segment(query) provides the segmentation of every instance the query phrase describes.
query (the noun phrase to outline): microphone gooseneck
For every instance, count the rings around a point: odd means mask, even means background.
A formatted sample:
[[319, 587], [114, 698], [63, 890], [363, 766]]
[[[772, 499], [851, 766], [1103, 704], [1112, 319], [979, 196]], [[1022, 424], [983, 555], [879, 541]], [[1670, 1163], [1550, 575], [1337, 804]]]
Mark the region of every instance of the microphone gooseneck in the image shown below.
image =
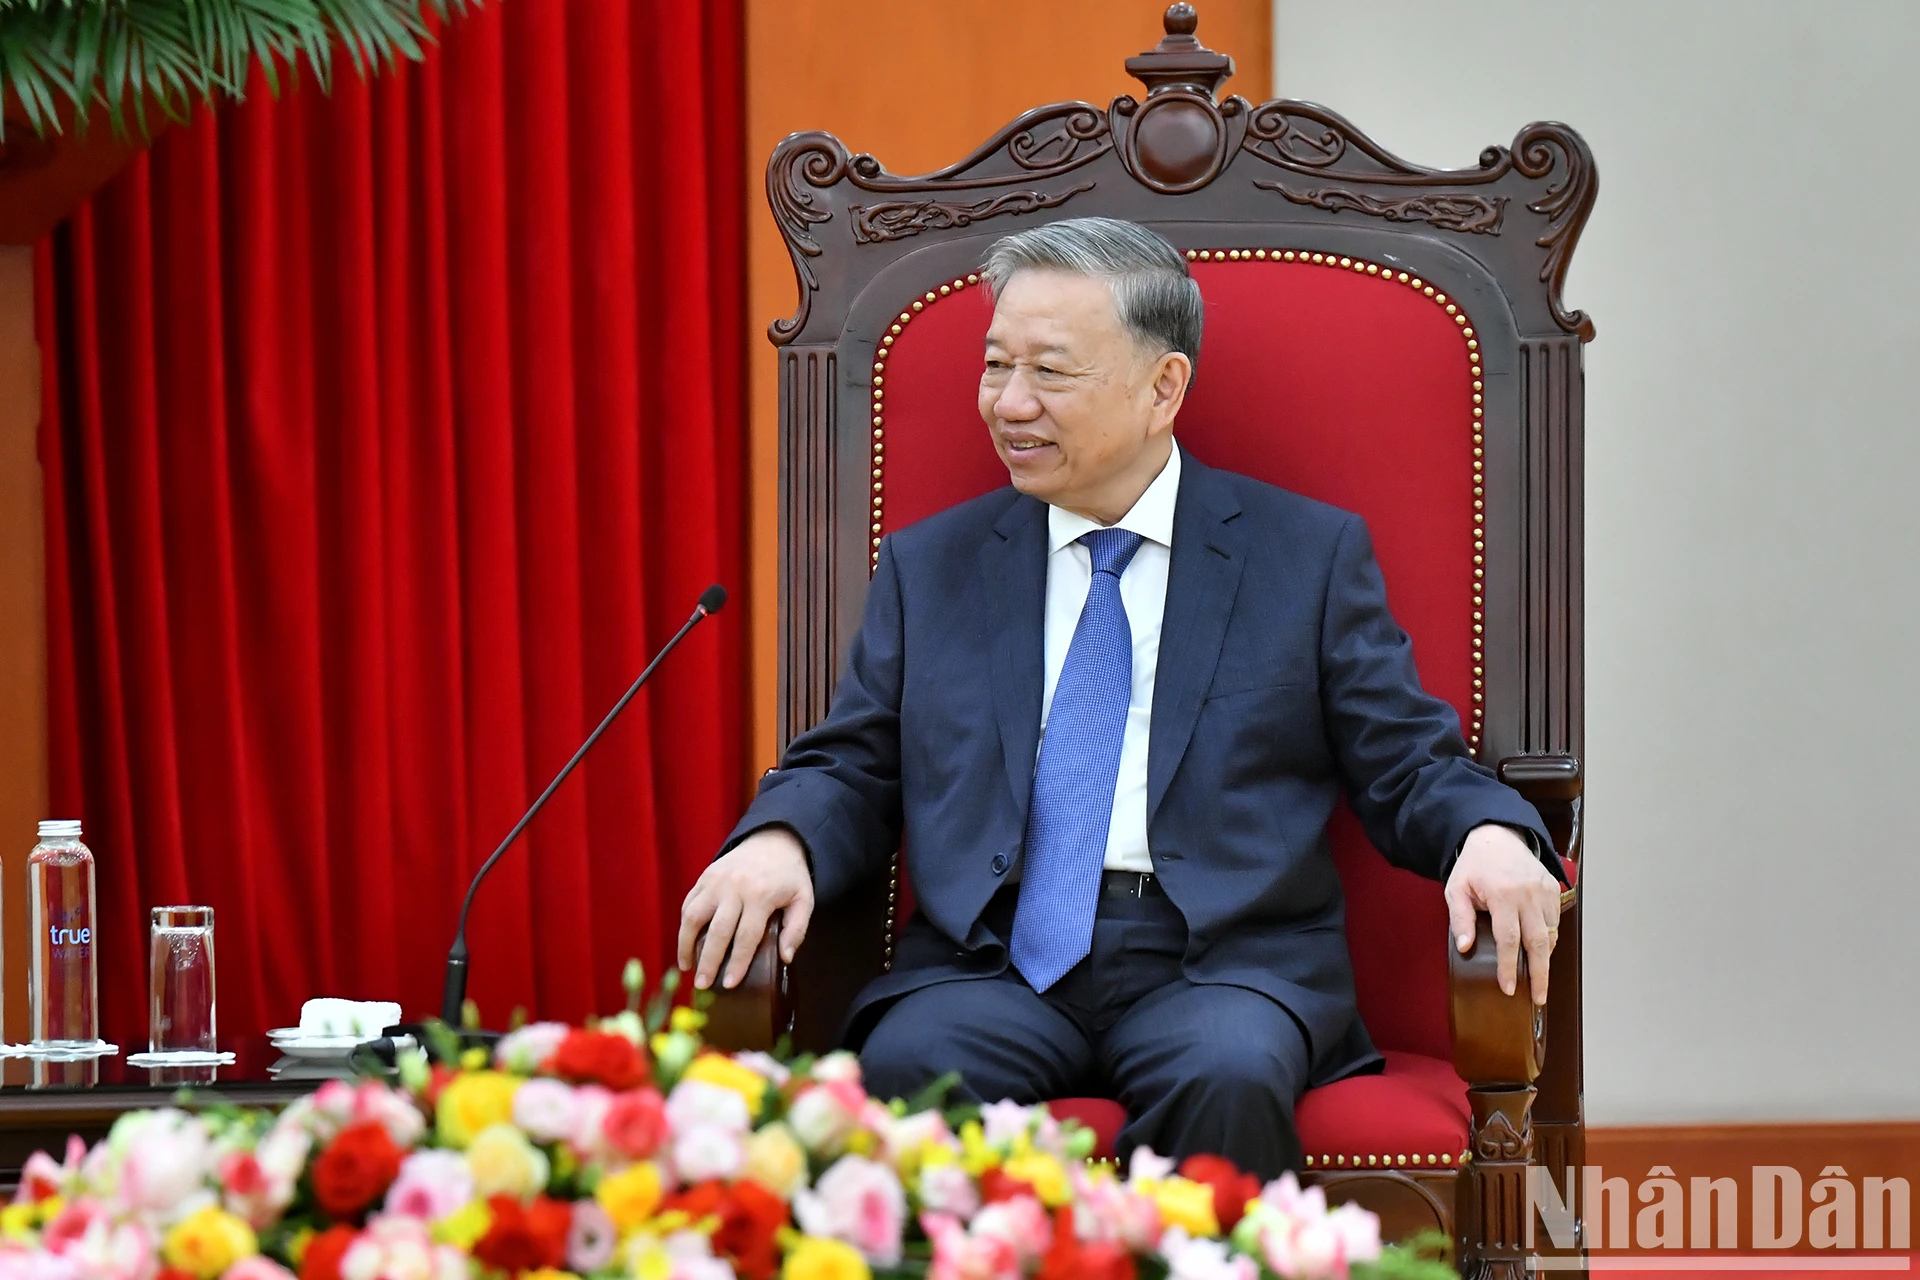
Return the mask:
[[725, 587], [714, 583], [702, 593], [693, 613], [646, 666], [643, 671], [542, 792], [475, 874], [463, 902], [455, 935], [446, 964], [441, 1017], [451, 1027], [459, 1028], [466, 996], [469, 955], [465, 933], [468, 916], [480, 884], [578, 764], [649, 679], [664, 659], [702, 619], [719, 611], [728, 599]]

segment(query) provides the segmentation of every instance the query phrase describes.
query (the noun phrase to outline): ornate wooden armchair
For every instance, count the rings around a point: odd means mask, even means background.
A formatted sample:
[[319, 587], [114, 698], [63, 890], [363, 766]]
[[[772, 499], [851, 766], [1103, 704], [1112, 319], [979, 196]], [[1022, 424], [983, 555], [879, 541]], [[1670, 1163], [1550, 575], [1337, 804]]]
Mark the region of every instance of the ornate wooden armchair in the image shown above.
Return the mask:
[[[1582, 737], [1582, 346], [1594, 330], [1559, 297], [1569, 257], [1596, 194], [1595, 166], [1581, 138], [1562, 124], [1532, 124], [1467, 170], [1426, 170], [1391, 155], [1338, 115], [1309, 103], [1215, 98], [1233, 63], [1197, 43], [1193, 9], [1174, 5], [1160, 46], [1127, 62], [1148, 96], [1045, 106], [1016, 119], [960, 163], [924, 177], [899, 177], [823, 132], [789, 136], [768, 164], [768, 194], [800, 278], [798, 313], [771, 326], [781, 361], [781, 736], [788, 737], [822, 717], [854, 633], [881, 535], [1006, 481], [973, 404], [990, 304], [974, 273], [989, 242], [1008, 231], [1058, 217], [1099, 213], [1153, 225], [1191, 258], [1210, 313], [1197, 379], [1177, 429], [1182, 444], [1211, 465], [1251, 474], [1364, 514], [1369, 522], [1398, 617], [1413, 637], [1424, 685], [1455, 704], [1472, 747], [1538, 807], [1577, 873]], [[1359, 1005], [1388, 1069], [1309, 1092], [1297, 1111], [1311, 1181], [1380, 1212], [1391, 1237], [1434, 1225], [1455, 1235], [1468, 1274], [1517, 1273], [1524, 1257], [1527, 1167], [1544, 1164], [1559, 1188], [1582, 1158], [1579, 902], [1569, 894], [1545, 1017], [1496, 987], [1488, 926], [1468, 958], [1450, 947], [1439, 887], [1388, 866], [1344, 811], [1329, 834], [1344, 883]], [[829, 1047], [852, 993], [886, 965], [910, 904], [897, 858], [891, 883], [822, 910], [789, 973], [764, 949], [747, 990], [716, 1007], [714, 1032], [746, 1045], [789, 1033], [800, 1048]], [[1122, 1119], [1111, 1101], [1062, 1101], [1110, 1139]]]

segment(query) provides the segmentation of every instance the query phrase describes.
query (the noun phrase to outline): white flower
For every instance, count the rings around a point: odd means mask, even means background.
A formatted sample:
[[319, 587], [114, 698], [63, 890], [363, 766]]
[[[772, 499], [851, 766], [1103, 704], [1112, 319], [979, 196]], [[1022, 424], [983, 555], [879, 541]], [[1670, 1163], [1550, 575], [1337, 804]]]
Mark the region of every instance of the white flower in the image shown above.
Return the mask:
[[1226, 1244], [1217, 1240], [1191, 1238], [1181, 1227], [1170, 1228], [1163, 1236], [1158, 1249], [1169, 1265], [1168, 1280], [1258, 1280], [1259, 1268], [1252, 1258], [1230, 1253]]
[[971, 1218], [980, 1206], [978, 1190], [974, 1181], [958, 1163], [924, 1164], [919, 1172], [918, 1187], [919, 1199], [927, 1212], [950, 1215], [963, 1221]]
[[841, 1083], [862, 1084], [862, 1076], [858, 1056], [848, 1051], [838, 1050], [827, 1054], [816, 1060], [809, 1074], [816, 1081]]
[[906, 1195], [891, 1167], [851, 1154], [840, 1159], [823, 1174], [812, 1189], [797, 1191], [793, 1204], [795, 1219], [806, 1234], [842, 1240], [860, 1251], [870, 1264], [888, 1267], [897, 1266], [902, 1255], [902, 1234], [906, 1213]]
[[1145, 1144], [1135, 1148], [1130, 1158], [1127, 1180], [1131, 1183], [1159, 1181], [1172, 1175], [1176, 1167], [1176, 1161], [1171, 1158], [1158, 1156]]
[[733, 1054], [733, 1060], [770, 1080], [778, 1087], [784, 1087], [791, 1078], [791, 1071], [783, 1064], [769, 1054], [759, 1051], [740, 1051]]
[[982, 1106], [980, 1116], [984, 1139], [990, 1146], [1010, 1144], [1029, 1133], [1039, 1108], [1003, 1101]]
[[153, 1111], [148, 1122], [131, 1127], [120, 1163], [118, 1187], [120, 1200], [137, 1216], [159, 1222], [174, 1222], [192, 1211], [210, 1193], [208, 1185], [215, 1172], [213, 1167], [214, 1151], [202, 1121], [183, 1112], [169, 1108]]
[[695, 1126], [710, 1125], [744, 1135], [751, 1128], [751, 1118], [747, 1103], [739, 1093], [725, 1087], [698, 1080], [681, 1080], [672, 1091], [665, 1102], [665, 1112], [671, 1132], [678, 1133]]
[[572, 1029], [567, 1024], [558, 1022], [536, 1022], [509, 1033], [495, 1047], [495, 1062], [500, 1068], [517, 1074], [526, 1075], [538, 1070], [553, 1054]]
[[859, 1115], [845, 1106], [835, 1089], [820, 1085], [815, 1085], [804, 1090], [792, 1103], [787, 1119], [795, 1134], [809, 1151], [824, 1157], [832, 1157], [844, 1151], [848, 1140], [858, 1126]]
[[573, 1088], [562, 1081], [542, 1077], [526, 1080], [514, 1093], [512, 1113], [514, 1122], [536, 1141], [555, 1142], [573, 1136], [578, 1122], [578, 1109]]
[[688, 1184], [714, 1179], [732, 1180], [740, 1173], [746, 1163], [746, 1145], [740, 1133], [730, 1128], [709, 1124], [695, 1124], [682, 1129], [677, 1128], [672, 1147], [672, 1163], [679, 1179]]

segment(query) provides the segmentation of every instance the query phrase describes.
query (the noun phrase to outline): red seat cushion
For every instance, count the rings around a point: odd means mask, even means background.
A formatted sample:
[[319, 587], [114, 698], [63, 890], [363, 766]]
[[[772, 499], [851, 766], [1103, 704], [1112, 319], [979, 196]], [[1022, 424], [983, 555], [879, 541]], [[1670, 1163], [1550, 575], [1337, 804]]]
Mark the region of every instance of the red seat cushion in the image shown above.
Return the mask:
[[[1317, 1167], [1365, 1167], [1370, 1156], [1398, 1165], [1403, 1155], [1407, 1167], [1454, 1166], [1467, 1148], [1470, 1114], [1465, 1085], [1446, 1061], [1419, 1054], [1386, 1049], [1386, 1068], [1381, 1074], [1353, 1077], [1308, 1092], [1299, 1103], [1295, 1117], [1304, 1152]], [[1054, 1101], [1048, 1105], [1056, 1118], [1076, 1120], [1093, 1129], [1098, 1139], [1095, 1156], [1111, 1158], [1126, 1115], [1118, 1103], [1105, 1099], [1077, 1098]]]

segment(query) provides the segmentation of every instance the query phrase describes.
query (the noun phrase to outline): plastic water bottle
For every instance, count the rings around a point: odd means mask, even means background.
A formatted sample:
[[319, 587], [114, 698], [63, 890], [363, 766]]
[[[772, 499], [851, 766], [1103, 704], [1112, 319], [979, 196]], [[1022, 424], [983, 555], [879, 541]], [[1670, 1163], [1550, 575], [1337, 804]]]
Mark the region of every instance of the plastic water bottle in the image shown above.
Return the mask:
[[39, 842], [29, 855], [28, 868], [31, 924], [30, 977], [33, 1043], [50, 1047], [85, 1047], [98, 1041], [96, 896], [93, 854], [80, 841], [81, 825], [79, 821], [44, 821], [39, 824]]

